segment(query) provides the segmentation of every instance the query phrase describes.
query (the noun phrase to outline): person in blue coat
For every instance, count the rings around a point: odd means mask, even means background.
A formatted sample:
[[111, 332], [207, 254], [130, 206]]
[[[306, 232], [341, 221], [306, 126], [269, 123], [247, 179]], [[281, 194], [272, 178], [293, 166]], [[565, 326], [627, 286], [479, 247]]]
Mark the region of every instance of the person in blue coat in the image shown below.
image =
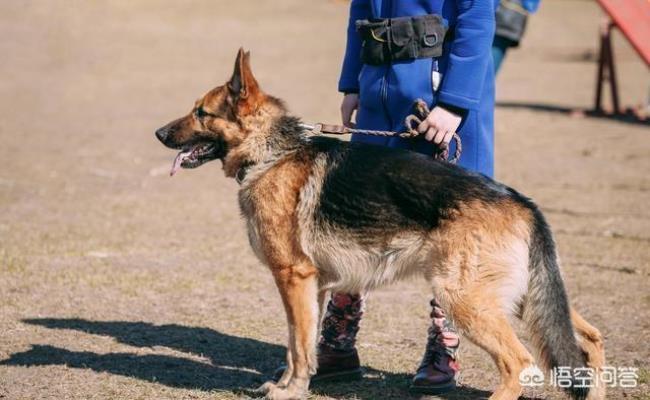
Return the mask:
[[[494, 76], [491, 64], [491, 50], [495, 29], [495, 10], [498, 0], [475, 1], [459, 0], [427, 0], [411, 1], [389, 0], [353, 0], [351, 3], [347, 45], [338, 89], [345, 94], [341, 110], [344, 124], [350, 125], [352, 112], [356, 109], [356, 123], [359, 128], [404, 131], [404, 118], [411, 113], [414, 100], [421, 98], [433, 108], [426, 125], [421, 128], [427, 130], [426, 139], [414, 145], [411, 141], [395, 137], [387, 138], [362, 135], [354, 135], [352, 140], [392, 147], [412, 148], [420, 152], [431, 154], [434, 146], [442, 141], [449, 142], [454, 131], [458, 131], [463, 143], [463, 152], [458, 165], [489, 176], [493, 176], [493, 144]], [[356, 30], [355, 21], [371, 18], [386, 18], [423, 15], [438, 14], [445, 20], [452, 38], [445, 43], [442, 56], [435, 59], [417, 59], [376, 66], [362, 63], [360, 56], [361, 48], [361, 39]]]
[[492, 49], [492, 53], [495, 75], [498, 73], [507, 52], [510, 48], [518, 47], [526, 29], [528, 16], [536, 12], [539, 7], [540, 0], [500, 0], [496, 13], [496, 29]]
[[[492, 66], [491, 49], [495, 28], [495, 8], [497, 0], [351, 0], [346, 49], [338, 88], [344, 95], [341, 112], [344, 125], [365, 129], [403, 131], [405, 117], [410, 114], [415, 100], [422, 99], [430, 106], [431, 112], [418, 128], [424, 137], [420, 139], [352, 135], [352, 141], [412, 150], [431, 155], [439, 143], [450, 143], [453, 133], [457, 132], [462, 139], [463, 151], [458, 164], [470, 170], [489, 176], [493, 175], [493, 149], [494, 71]], [[362, 38], [357, 31], [357, 21], [433, 15], [446, 26], [447, 32], [440, 56], [393, 61], [380, 64], [362, 62]], [[363, 308], [363, 294], [334, 293], [327, 307], [319, 344], [319, 366], [313, 382], [330, 378], [352, 379], [361, 377], [360, 365], [355, 343]], [[460, 341], [457, 334], [434, 299], [432, 303], [432, 322], [424, 355], [411, 387], [415, 391], [434, 394], [453, 389], [458, 366], [455, 355]], [[375, 37], [379, 43], [392, 39]], [[351, 122], [356, 111], [356, 123]]]

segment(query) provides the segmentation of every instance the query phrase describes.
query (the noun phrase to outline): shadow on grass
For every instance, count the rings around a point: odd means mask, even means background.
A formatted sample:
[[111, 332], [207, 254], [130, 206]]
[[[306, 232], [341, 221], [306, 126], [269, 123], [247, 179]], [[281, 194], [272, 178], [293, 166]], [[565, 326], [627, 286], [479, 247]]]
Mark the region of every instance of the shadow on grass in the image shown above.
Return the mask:
[[44, 319], [25, 319], [25, 323], [56, 329], [76, 330], [87, 333], [114, 337], [118, 342], [137, 347], [150, 348], [158, 346], [201, 357], [204, 361], [171, 355], [120, 353], [99, 354], [91, 352], [78, 352], [52, 346], [34, 345], [30, 350], [12, 355], [9, 359], [3, 360], [0, 365], [20, 365], [24, 366], [61, 365], [132, 377], [173, 387], [206, 390], [235, 390], [241, 387], [254, 387], [262, 384], [285, 355], [285, 347], [252, 339], [228, 335], [208, 328], [183, 326], [174, 324], [159, 325], [143, 322], [109, 321], [92, 321], [80, 319]]
[[602, 119], [643, 126], [650, 126], [650, 119], [642, 120], [637, 117], [634, 113], [629, 110], [625, 110], [623, 113], [619, 114], [608, 113], [591, 110], [586, 110], [575, 108], [571, 108], [549, 104], [520, 102], [507, 102], [501, 101], [496, 103], [496, 106], [501, 108], [518, 109], [526, 109], [534, 111], [570, 115], [578, 116], [588, 118]]
[[[202, 357], [205, 361], [167, 355], [142, 355], [131, 353], [108, 353], [78, 352], [47, 345], [34, 345], [30, 350], [14, 354], [8, 359], [1, 361], [0, 365], [29, 366], [64, 365], [74, 368], [87, 369], [135, 378], [168, 386], [209, 391], [216, 390], [227, 390], [255, 396], [249, 389], [256, 387], [265, 382], [285, 356], [285, 347], [256, 340], [228, 335], [208, 328], [179, 326], [175, 324], [159, 325], [143, 322], [107, 321], [92, 321], [80, 319], [60, 319], [46, 318], [22, 320], [26, 323], [54, 329], [65, 329], [81, 331], [87, 333], [114, 337], [118, 342], [133, 346], [149, 348], [160, 346]], [[351, 383], [333, 383], [316, 385], [312, 388], [313, 392], [335, 397], [352, 397], [360, 399], [421, 398], [407, 392], [411, 376], [366, 368], [363, 381]], [[461, 385], [455, 392], [437, 396], [442, 399], [486, 399], [490, 393]]]
[[312, 393], [325, 395], [337, 398], [372, 399], [412, 399], [477, 400], [487, 399], [493, 393], [461, 385], [454, 390], [454, 391], [438, 395], [434, 397], [430, 396], [420, 395], [409, 392], [409, 388], [412, 375], [408, 374], [402, 374], [388, 373], [366, 367], [363, 380], [358, 382], [344, 383], [320, 383], [316, 385], [312, 385], [310, 389]]

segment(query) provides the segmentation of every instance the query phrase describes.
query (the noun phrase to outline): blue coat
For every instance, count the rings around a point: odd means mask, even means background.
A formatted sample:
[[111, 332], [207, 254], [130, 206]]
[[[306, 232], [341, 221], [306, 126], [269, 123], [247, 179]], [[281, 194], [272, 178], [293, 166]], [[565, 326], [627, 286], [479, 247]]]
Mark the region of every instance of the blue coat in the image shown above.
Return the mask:
[[522, 6], [530, 13], [535, 13], [539, 7], [540, 0], [522, 0]]
[[[356, 119], [358, 128], [403, 131], [405, 117], [411, 113], [414, 100], [422, 97], [432, 107], [438, 103], [452, 107], [464, 116], [458, 132], [463, 142], [463, 151], [459, 164], [469, 169], [489, 176], [493, 175], [494, 132], [493, 125], [494, 95], [494, 73], [492, 65], [491, 50], [495, 26], [495, 10], [498, 0], [351, 0], [347, 45], [339, 85], [340, 92], [359, 92], [360, 103]], [[423, 15], [440, 13], [454, 35], [454, 39], [445, 44], [442, 57], [434, 59], [418, 59], [377, 66], [363, 64], [360, 59], [361, 39], [356, 30], [355, 21], [360, 19]], [[352, 141], [361, 141], [393, 147], [409, 148], [421, 152], [431, 154], [433, 145], [422, 140], [416, 142], [400, 139], [353, 135]], [[441, 82], [434, 91], [435, 72], [441, 73]]]

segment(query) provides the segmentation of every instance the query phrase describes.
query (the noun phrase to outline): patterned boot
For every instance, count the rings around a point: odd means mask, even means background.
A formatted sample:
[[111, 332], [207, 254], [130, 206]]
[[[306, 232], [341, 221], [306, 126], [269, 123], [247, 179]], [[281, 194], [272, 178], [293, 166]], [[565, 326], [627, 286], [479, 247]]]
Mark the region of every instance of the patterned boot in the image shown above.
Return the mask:
[[[338, 293], [334, 293], [327, 306], [327, 310], [323, 319], [321, 337], [318, 347], [318, 366], [317, 373], [312, 377], [311, 382], [340, 381], [351, 381], [361, 379], [362, 375], [358, 354], [355, 347], [356, 337], [363, 312], [363, 299], [361, 295], [353, 295]], [[277, 383], [286, 369], [285, 365], [275, 371], [273, 378]]]
[[433, 395], [443, 393], [452, 390], [456, 387], [455, 376], [459, 369], [459, 365], [456, 359], [456, 353], [459, 346], [459, 337], [450, 322], [445, 317], [445, 313], [433, 298], [431, 304], [433, 309], [431, 314], [432, 324], [428, 333], [428, 339], [424, 355], [410, 388], [413, 392]]

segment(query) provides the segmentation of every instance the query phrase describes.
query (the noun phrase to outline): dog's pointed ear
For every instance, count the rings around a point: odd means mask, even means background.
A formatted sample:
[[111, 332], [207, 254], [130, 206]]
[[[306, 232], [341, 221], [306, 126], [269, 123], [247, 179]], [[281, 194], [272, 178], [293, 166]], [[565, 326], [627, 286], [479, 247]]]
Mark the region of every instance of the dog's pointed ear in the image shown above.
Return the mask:
[[238, 52], [232, 77], [228, 83], [228, 88], [233, 96], [238, 99], [246, 99], [250, 97], [255, 97], [259, 91], [259, 87], [250, 67], [250, 52], [245, 52], [241, 47]]

